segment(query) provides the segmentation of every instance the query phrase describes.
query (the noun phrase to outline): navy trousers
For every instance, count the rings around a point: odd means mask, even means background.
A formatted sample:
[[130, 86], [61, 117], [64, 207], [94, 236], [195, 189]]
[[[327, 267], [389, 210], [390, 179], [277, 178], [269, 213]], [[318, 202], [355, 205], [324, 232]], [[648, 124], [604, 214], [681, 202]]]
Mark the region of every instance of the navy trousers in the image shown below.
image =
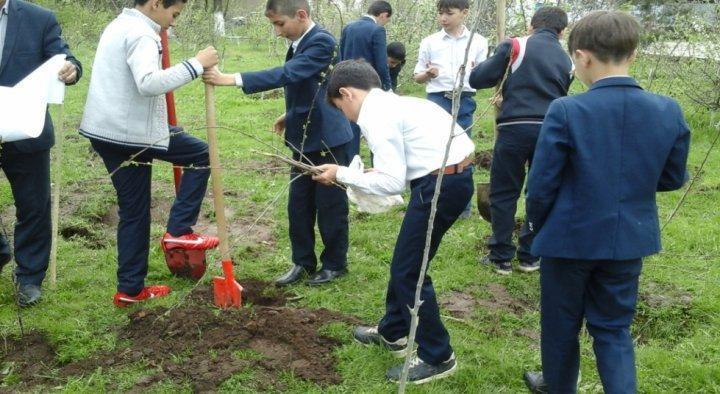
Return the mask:
[[15, 274], [17, 283], [41, 285], [49, 262], [51, 242], [51, 209], [50, 186], [50, 150], [45, 150], [30, 153], [20, 152], [14, 146], [3, 145], [0, 154], [0, 164], [10, 184], [16, 209], [16, 221], [14, 231], [14, 252], [16, 264]]
[[490, 180], [490, 206], [492, 221], [492, 235], [488, 241], [487, 245], [490, 251], [490, 259], [494, 261], [509, 261], [514, 258], [517, 250], [517, 256], [520, 261], [534, 261], [538, 259], [530, 253], [530, 248], [533, 237], [525, 219], [518, 238], [519, 249], [515, 247], [512, 238], [515, 225], [515, 214], [517, 210], [517, 202], [520, 197], [525, 182], [526, 172], [532, 162], [534, 152], [541, 125], [537, 124], [518, 124], [500, 127], [493, 151]]
[[[143, 149], [91, 139], [91, 143], [96, 152], [101, 156], [109, 173], [117, 170], [111, 178], [117, 193], [119, 220], [117, 232], [118, 262], [118, 291], [134, 295], [142, 290], [148, 267], [149, 243], [151, 218], [150, 214], [152, 166], [138, 165], [121, 166], [132, 156]], [[184, 169], [179, 190], [171, 209], [166, 229], [172, 236], [178, 236], [193, 232], [191, 228], [196, 222], [206, 190], [210, 172], [207, 168], [209, 164], [208, 146], [204, 141], [185, 133], [171, 135], [168, 150], [148, 149], [132, 160], [142, 163], [150, 163], [157, 159], [183, 166], [206, 167], [199, 169]], [[180, 129], [172, 129], [173, 134]]]
[[359, 155], [360, 151], [360, 147], [361, 131], [359, 126], [355, 122], [350, 122], [351, 127], [353, 134], [353, 139], [349, 142], [347, 150], [348, 150], [348, 155], [350, 161], [355, 155]]
[[630, 329], [635, 313], [638, 294], [638, 283], [642, 265], [642, 259], [624, 260], [574, 260], [543, 258], [540, 271], [541, 291], [541, 346], [543, 374], [550, 393], [576, 393], [580, 357], [578, 336], [584, 318], [588, 332], [592, 337], [597, 366], [604, 390], [607, 394], [632, 393], [637, 392], [634, 349]]
[[[313, 272], [317, 267], [317, 257], [315, 251], [315, 224], [317, 223], [324, 248], [320, 256], [321, 268], [336, 271], [346, 268], [347, 264], [348, 238], [348, 217], [349, 209], [346, 191], [334, 185], [326, 186], [312, 180], [310, 175], [302, 175], [294, 167], [291, 171], [291, 181], [288, 203], [289, 235], [292, 252], [292, 262]], [[327, 150], [314, 152], [305, 152], [302, 158], [299, 153], [294, 153], [293, 158], [311, 165], [329, 164], [336, 164], [345, 166], [349, 164], [348, 150], [350, 142]]]
[[[468, 136], [472, 136], [472, 131], [471, 127], [473, 123], [473, 116], [476, 109], [476, 103], [471, 94], [464, 93], [461, 98], [457, 121], [460, 126], [467, 131]], [[441, 106], [448, 113], [452, 114], [452, 100], [444, 96], [444, 93], [427, 93], [427, 99]]]
[[[386, 340], [395, 341], [408, 335], [410, 327], [410, 316], [408, 307], [413, 305], [417, 283], [422, 262], [432, 198], [437, 180], [436, 175], [428, 175], [411, 181], [411, 195], [394, 250], [386, 298], [386, 312], [379, 324], [379, 332]], [[440, 314], [431, 277], [426, 275], [421, 295], [422, 304], [419, 313], [419, 322], [416, 338], [418, 346], [418, 355], [423, 361], [432, 365], [436, 365], [447, 360], [453, 352], [448, 333], [440, 319]], [[444, 176], [432, 232], [429, 259], [433, 258], [444, 235], [466, 207], [473, 194], [472, 167], [468, 167], [463, 173]]]

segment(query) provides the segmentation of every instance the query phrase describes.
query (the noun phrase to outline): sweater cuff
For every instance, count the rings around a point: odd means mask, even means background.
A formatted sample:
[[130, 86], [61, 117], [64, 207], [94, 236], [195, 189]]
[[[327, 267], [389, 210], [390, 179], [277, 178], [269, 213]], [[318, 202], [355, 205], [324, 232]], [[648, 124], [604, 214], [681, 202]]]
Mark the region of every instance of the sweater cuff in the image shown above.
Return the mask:
[[191, 58], [182, 63], [186, 66], [186, 67], [191, 76], [191, 79], [195, 79], [202, 75], [204, 69], [201, 63], [195, 58]]
[[358, 171], [344, 166], [338, 166], [336, 174], [336, 180], [341, 183], [345, 184], [352, 185], [352, 179], [356, 176]]
[[236, 73], [235, 76], [235, 84], [238, 88], [242, 88], [243, 86], [243, 82], [241, 73]]

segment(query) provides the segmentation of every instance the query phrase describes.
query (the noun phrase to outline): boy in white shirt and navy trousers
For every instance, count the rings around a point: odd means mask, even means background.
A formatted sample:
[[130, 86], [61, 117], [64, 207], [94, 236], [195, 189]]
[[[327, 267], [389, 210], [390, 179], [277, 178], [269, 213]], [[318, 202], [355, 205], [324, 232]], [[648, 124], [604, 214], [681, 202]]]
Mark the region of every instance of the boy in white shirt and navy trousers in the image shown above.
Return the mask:
[[[339, 63], [330, 74], [328, 85], [328, 100], [359, 126], [374, 156], [374, 170], [370, 172], [357, 172], [345, 167], [329, 164], [317, 167], [322, 173], [313, 177], [316, 181], [326, 184], [337, 182], [356, 188], [366, 193], [381, 195], [393, 195], [401, 193], [409, 182], [411, 189], [411, 196], [395, 247], [386, 299], [386, 311], [378, 326], [372, 327], [359, 326], [354, 329], [354, 338], [364, 344], [380, 344], [399, 356], [403, 356], [410, 327], [410, 316], [408, 307], [412, 305], [422, 262], [431, 204], [439, 171], [441, 167], [450, 133], [451, 116], [435, 104], [423, 99], [398, 96], [391, 92], [382, 92], [379, 76], [367, 62], [350, 60]], [[416, 342], [419, 347], [411, 365], [408, 380], [415, 383], [422, 383], [444, 377], [452, 373], [457, 366], [449, 335], [441, 321], [432, 280], [426, 276], [422, 291]], [[471, 157], [475, 146], [459, 125], [455, 124], [452, 142], [438, 202], [430, 249], [430, 259], [434, 256], [443, 236], [467, 206], [473, 193]], [[387, 378], [392, 381], [400, 380], [402, 364], [388, 370]]]
[[[452, 105], [453, 91], [459, 84], [458, 75], [464, 60], [468, 44], [470, 44], [466, 66], [466, 72], [460, 99], [457, 122], [470, 136], [476, 104], [474, 97], [476, 90], [470, 86], [469, 77], [471, 69], [486, 59], [488, 50], [488, 40], [480, 34], [475, 33], [470, 43], [471, 31], [464, 25], [470, 7], [469, 0], [440, 0], [437, 3], [438, 19], [443, 29], [427, 37], [421, 41], [417, 63], [414, 70], [413, 80], [419, 83], [426, 83], [427, 99], [439, 105], [448, 113], [452, 113]], [[471, 207], [469, 203], [463, 213], [462, 218], [469, 218], [471, 213]]]

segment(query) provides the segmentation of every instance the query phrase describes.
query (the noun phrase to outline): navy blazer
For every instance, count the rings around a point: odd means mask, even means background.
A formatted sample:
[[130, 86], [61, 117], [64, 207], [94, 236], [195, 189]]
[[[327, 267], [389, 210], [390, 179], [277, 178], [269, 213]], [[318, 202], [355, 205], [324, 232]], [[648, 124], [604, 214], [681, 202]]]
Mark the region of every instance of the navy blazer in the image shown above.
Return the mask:
[[528, 179], [526, 205], [529, 226], [536, 235], [531, 249], [534, 256], [595, 260], [601, 259], [622, 260], [641, 258], [658, 252], [661, 248], [656, 192], [680, 189], [687, 179], [686, 163], [689, 151], [690, 133], [679, 104], [671, 98], [646, 92], [631, 77], [612, 77], [599, 80], [593, 84], [588, 92], [555, 100], [550, 106], [541, 129]]
[[390, 91], [392, 87], [388, 64], [386, 42], [386, 31], [384, 27], [377, 24], [374, 19], [368, 16], [364, 16], [359, 19], [350, 23], [343, 28], [340, 43], [340, 60], [344, 60], [363, 59], [372, 65], [380, 77], [381, 83], [383, 90]]
[[335, 57], [336, 41], [330, 33], [316, 25], [300, 42], [294, 54], [291, 47], [288, 52], [284, 66], [257, 72], [241, 73], [244, 93], [254, 93], [284, 87], [286, 107], [286, 122], [285, 142], [295, 152], [299, 150], [306, 152], [320, 151], [347, 143], [352, 139], [352, 131], [348, 120], [339, 110], [329, 105], [326, 100], [326, 74]]
[[[49, 59], [55, 55], [63, 53], [67, 55], [67, 59], [75, 64], [77, 68], [77, 82], [82, 74], [82, 65], [72, 54], [67, 45], [61, 37], [61, 29], [54, 15], [51, 11], [30, 3], [20, 0], [13, 0], [9, 2], [6, 36], [0, 66], [0, 86], [12, 87]], [[21, 152], [30, 153], [50, 149], [54, 143], [53, 125], [48, 111], [43, 131], [37, 138], [7, 143], [3, 143], [3, 148], [13, 148]]]

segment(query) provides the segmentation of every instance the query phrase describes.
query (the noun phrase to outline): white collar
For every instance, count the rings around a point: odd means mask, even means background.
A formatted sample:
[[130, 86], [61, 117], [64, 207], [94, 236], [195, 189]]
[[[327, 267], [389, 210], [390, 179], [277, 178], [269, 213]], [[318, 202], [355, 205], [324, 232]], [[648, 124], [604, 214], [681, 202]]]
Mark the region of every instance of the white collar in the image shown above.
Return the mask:
[[122, 14], [127, 16], [140, 18], [148, 24], [156, 33], [160, 33], [161, 29], [161, 26], [146, 15], [140, 11], [134, 8], [124, 8]]
[[440, 30], [443, 34], [443, 38], [446, 38], [459, 39], [468, 37], [470, 32], [469, 31], [465, 25], [462, 25], [461, 28], [463, 29], [461, 34], [457, 37], [454, 36], [450, 34], [444, 29]]
[[368, 14], [364, 14], [366, 15], [364, 15], [362, 16], [368, 18], [372, 19], [377, 25], [377, 18], [372, 15]]
[[303, 39], [316, 25], [317, 24], [313, 21], [311, 21], [311, 23], [308, 28], [298, 40], [292, 42], [292, 45], [293, 51], [297, 50], [297, 48]]

